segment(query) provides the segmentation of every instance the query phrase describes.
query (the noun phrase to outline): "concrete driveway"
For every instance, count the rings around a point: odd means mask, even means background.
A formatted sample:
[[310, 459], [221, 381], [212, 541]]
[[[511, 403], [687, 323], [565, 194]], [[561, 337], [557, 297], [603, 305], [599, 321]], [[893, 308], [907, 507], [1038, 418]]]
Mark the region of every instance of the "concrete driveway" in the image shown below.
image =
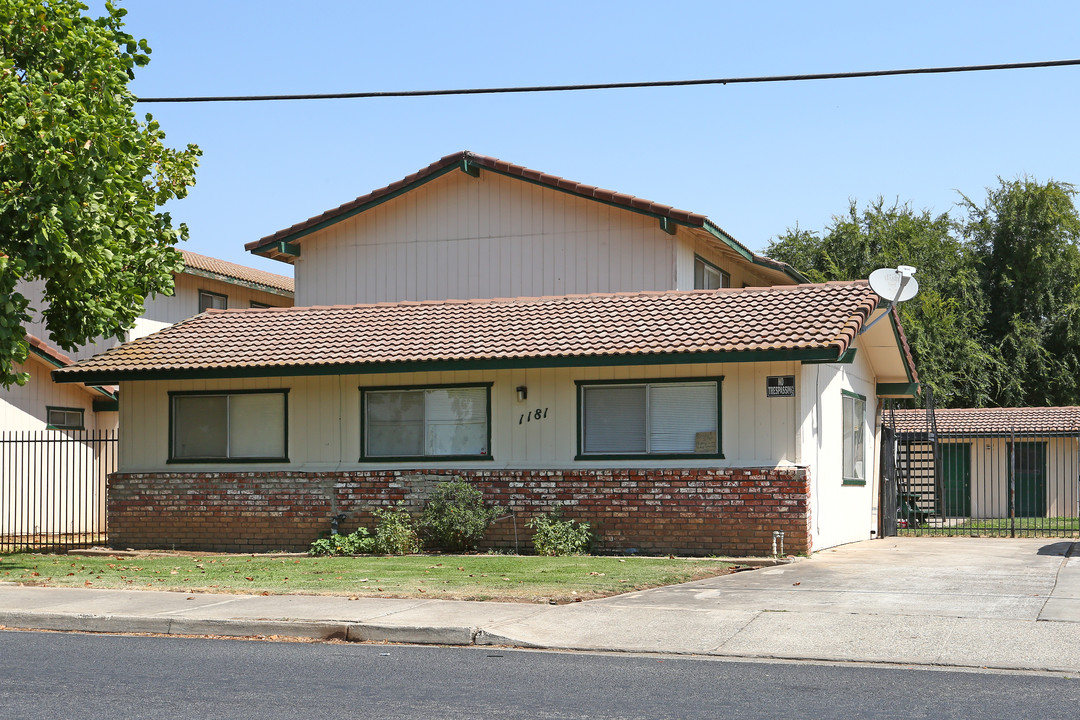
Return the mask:
[[728, 610], [924, 616], [1080, 622], [1080, 542], [1072, 558], [1066, 558], [1074, 544], [1071, 540], [962, 538], [893, 538], [857, 543], [819, 552], [809, 559], [792, 564], [611, 598], [600, 602], [613, 605], [665, 607], [722, 607]]
[[494, 638], [549, 647], [691, 652], [729, 656], [837, 660], [1080, 671], [1080, 545], [1070, 541], [955, 538], [894, 538], [858, 543], [828, 550], [796, 563], [583, 603], [527, 618], [509, 620], [487, 630]]

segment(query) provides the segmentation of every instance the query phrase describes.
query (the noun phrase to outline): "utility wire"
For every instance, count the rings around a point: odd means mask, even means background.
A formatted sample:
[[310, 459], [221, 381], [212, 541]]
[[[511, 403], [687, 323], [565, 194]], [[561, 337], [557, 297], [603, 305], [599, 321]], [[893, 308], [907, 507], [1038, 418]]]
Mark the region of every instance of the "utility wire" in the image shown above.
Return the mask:
[[261, 102], [266, 101], [346, 99], [418, 97], [551, 92], [620, 89], [786, 82], [878, 77], [891, 76], [937, 74], [1073, 66], [1080, 65], [1080, 59], [960, 66], [810, 74], [664, 81], [530, 86], [431, 90], [354, 92], [346, 93], [257, 95], [237, 96], [156, 97], [138, 98], [139, 103]]

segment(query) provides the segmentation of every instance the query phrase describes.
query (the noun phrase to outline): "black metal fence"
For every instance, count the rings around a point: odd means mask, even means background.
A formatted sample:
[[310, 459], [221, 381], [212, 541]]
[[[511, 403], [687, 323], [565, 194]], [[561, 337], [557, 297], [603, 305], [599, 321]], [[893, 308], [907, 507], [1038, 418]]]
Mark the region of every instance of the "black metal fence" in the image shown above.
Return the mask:
[[0, 432], [0, 552], [81, 547], [104, 543], [106, 539], [106, 480], [116, 468], [117, 434], [115, 430], [89, 430], [83, 431], [48, 430]]
[[[885, 411], [883, 417], [883, 443], [892, 447], [882, 447], [882, 475], [893, 474], [894, 482], [883, 482], [881, 487], [895, 486], [895, 510], [882, 503], [883, 512], [896, 512], [895, 535], [954, 535], [1015, 537], [1080, 536], [1080, 434], [1003, 425], [959, 428], [941, 418], [951, 411], [924, 411]], [[889, 534], [890, 524], [883, 518], [883, 534]]]

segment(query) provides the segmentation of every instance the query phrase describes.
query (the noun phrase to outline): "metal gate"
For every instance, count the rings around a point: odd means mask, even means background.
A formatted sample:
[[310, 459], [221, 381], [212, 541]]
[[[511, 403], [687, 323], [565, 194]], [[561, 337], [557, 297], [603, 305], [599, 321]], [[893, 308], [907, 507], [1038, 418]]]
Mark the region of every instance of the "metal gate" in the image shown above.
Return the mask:
[[1025, 537], [1080, 537], [1080, 408], [999, 408], [934, 410], [931, 395], [924, 410], [895, 409], [889, 400], [882, 417], [882, 489], [890, 485], [889, 474], [895, 478], [894, 506], [890, 508], [883, 495], [881, 533], [890, 535], [892, 515], [896, 520], [896, 535], [955, 535]]
[[106, 486], [108, 475], [116, 470], [117, 435], [115, 430], [82, 431], [49, 430], [45, 431], [0, 431], [0, 552], [82, 547], [106, 543]]

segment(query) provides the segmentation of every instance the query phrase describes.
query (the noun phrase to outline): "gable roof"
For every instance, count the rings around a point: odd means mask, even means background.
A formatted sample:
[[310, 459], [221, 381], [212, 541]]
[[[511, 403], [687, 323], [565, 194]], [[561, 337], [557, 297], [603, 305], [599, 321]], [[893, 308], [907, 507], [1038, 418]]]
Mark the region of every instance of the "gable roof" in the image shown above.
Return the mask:
[[360, 373], [485, 368], [784, 360], [839, 361], [880, 301], [865, 281], [761, 288], [578, 295], [555, 297], [210, 311], [54, 373], [56, 381], [110, 381], [180, 377], [239, 377]]
[[195, 253], [185, 249], [179, 249], [185, 265], [185, 273], [243, 285], [275, 294], [292, 296], [294, 292], [294, 283], [293, 278], [260, 270], [246, 266]]
[[678, 225], [702, 229], [751, 263], [784, 273], [797, 282], [808, 283], [807, 278], [788, 265], [754, 253], [705, 216], [623, 193], [596, 187], [468, 151], [460, 151], [446, 156], [417, 172], [318, 215], [245, 245], [249, 252], [290, 263], [298, 251], [293, 245], [298, 239], [367, 210], [455, 170], [475, 174], [481, 169], [624, 209], [656, 217], [667, 227]]
[[[1006, 436], [1012, 434], [1021, 435], [1080, 434], [1080, 406], [1059, 407], [954, 408], [934, 410], [934, 421], [939, 435], [986, 435]], [[930, 429], [926, 411], [922, 409], [901, 409], [894, 411], [896, 431], [902, 433], [926, 433]], [[889, 414], [885, 413], [885, 421], [889, 422]]]

